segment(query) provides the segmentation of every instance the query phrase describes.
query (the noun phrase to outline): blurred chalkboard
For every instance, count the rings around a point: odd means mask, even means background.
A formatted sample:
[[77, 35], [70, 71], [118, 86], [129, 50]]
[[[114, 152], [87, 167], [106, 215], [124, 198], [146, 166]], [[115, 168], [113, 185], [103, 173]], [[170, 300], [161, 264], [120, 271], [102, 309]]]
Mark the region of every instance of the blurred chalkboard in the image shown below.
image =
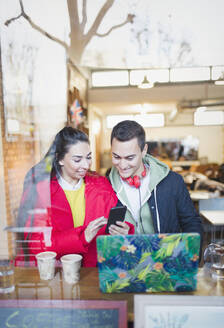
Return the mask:
[[126, 301], [73, 301], [61, 300], [63, 301], [55, 300], [50, 301], [40, 300], [0, 300], [0, 328], [38, 328], [68, 328], [72, 327], [79, 328], [119, 328], [127, 327], [127, 312]]

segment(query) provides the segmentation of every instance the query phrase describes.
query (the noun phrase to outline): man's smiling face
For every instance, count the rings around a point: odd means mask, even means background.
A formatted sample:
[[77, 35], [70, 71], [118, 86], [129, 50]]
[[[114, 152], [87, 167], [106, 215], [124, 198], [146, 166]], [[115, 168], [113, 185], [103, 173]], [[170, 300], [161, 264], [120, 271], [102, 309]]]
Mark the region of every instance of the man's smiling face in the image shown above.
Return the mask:
[[121, 142], [115, 138], [113, 138], [111, 147], [112, 155], [112, 163], [117, 169], [119, 173], [122, 178], [127, 178], [131, 176], [138, 175], [140, 176], [144, 169], [143, 162], [143, 158], [145, 155], [147, 151], [147, 146], [146, 144], [142, 152], [139, 146], [137, 138], [134, 138], [128, 141]]

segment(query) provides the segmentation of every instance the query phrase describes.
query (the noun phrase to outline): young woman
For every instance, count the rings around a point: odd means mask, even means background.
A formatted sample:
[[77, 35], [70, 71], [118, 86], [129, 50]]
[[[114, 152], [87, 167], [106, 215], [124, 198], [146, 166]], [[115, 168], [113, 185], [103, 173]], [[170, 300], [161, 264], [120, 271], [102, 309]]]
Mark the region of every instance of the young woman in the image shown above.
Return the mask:
[[[36, 265], [35, 254], [44, 251], [56, 251], [58, 260], [63, 254], [74, 253], [78, 253], [84, 256], [82, 266], [96, 266], [97, 261], [96, 254], [96, 238], [98, 235], [105, 234], [105, 229], [110, 208], [116, 206], [117, 200], [116, 195], [107, 179], [89, 171], [91, 164], [91, 154], [89, 142], [87, 135], [82, 131], [69, 127], [65, 127], [57, 134], [53, 143], [43, 160], [31, 169], [25, 178], [23, 195], [18, 217], [18, 226], [23, 228], [20, 237], [23, 242], [23, 255], [17, 256], [16, 263], [17, 265], [29, 263], [29, 265]], [[120, 234], [134, 233], [133, 225], [121, 221], [118, 228]]]

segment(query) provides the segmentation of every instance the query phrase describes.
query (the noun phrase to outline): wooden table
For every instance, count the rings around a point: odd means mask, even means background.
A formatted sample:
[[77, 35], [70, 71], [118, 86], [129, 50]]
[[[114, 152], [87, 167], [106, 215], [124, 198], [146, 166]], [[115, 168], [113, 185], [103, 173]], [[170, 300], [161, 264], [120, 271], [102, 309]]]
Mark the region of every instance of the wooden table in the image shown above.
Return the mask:
[[[122, 300], [126, 300], [128, 308], [128, 321], [130, 322], [134, 321], [134, 294], [130, 293], [112, 294], [105, 294], [100, 292], [98, 281], [98, 268], [81, 268], [80, 282], [78, 284], [70, 285], [65, 282], [62, 278], [62, 274], [60, 269], [58, 269], [54, 279], [50, 281], [40, 281], [38, 270], [35, 268], [15, 268], [15, 285], [16, 287], [14, 292], [10, 294], [0, 294], [0, 299], [23, 299], [56, 300], [111, 300], [115, 301]], [[181, 292], [177, 295], [190, 295], [213, 296], [224, 296], [224, 280], [214, 280], [207, 275], [205, 275], [203, 269], [199, 269], [197, 290], [193, 292]], [[152, 293], [155, 294], [175, 294], [173, 293]]]

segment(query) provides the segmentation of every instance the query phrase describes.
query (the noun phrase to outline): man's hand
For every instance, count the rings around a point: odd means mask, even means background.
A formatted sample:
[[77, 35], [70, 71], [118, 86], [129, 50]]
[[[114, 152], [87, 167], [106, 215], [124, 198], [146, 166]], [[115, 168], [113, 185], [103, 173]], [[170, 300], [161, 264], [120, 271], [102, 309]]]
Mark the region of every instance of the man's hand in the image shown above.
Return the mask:
[[109, 227], [109, 231], [110, 235], [127, 235], [129, 231], [130, 228], [129, 225], [124, 222], [118, 221], [116, 221], [116, 225], [113, 225], [113, 224]]
[[88, 226], [87, 227], [84, 232], [86, 241], [89, 242], [91, 242], [93, 238], [94, 238], [100, 229], [107, 223], [107, 219], [102, 216], [102, 217], [96, 219], [90, 222]]

